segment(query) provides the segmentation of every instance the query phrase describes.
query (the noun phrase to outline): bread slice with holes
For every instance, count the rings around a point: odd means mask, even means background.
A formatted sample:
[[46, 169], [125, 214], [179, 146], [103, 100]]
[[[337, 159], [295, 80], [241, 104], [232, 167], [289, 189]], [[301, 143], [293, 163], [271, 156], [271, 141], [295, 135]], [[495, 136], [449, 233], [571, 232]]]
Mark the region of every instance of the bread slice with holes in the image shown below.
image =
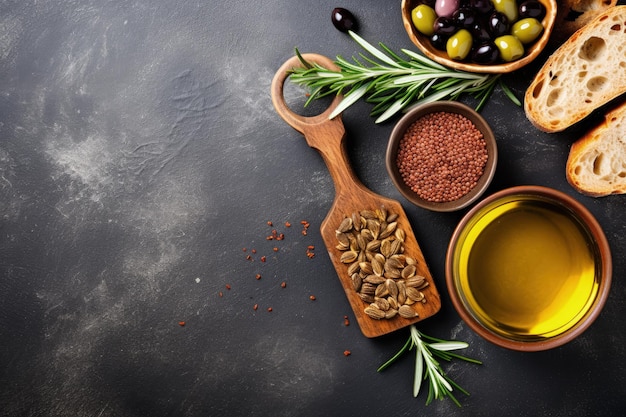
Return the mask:
[[626, 92], [626, 6], [616, 6], [608, 9], [576, 32], [560, 47], [551, 55], [532, 81], [525, 94], [524, 108], [527, 117], [534, 126], [545, 132], [560, 132], [588, 116], [591, 112]]
[[590, 196], [599, 197], [614, 194], [626, 194], [626, 101], [619, 106], [606, 114], [604, 122], [590, 131], [572, 145], [566, 165], [566, 176], [569, 183], [579, 192]]

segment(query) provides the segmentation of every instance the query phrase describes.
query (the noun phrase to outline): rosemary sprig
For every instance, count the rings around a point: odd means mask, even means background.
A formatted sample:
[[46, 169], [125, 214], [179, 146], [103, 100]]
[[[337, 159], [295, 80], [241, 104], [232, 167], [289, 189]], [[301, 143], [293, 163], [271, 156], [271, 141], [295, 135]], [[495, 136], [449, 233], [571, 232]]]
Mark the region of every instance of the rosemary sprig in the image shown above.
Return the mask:
[[414, 397], [418, 396], [423, 379], [429, 382], [429, 389], [426, 406], [434, 399], [442, 400], [448, 396], [458, 407], [462, 406], [452, 392], [454, 388], [469, 396], [468, 392], [457, 384], [445, 374], [436, 358], [449, 361], [455, 358], [475, 364], [482, 364], [481, 361], [450, 352], [470, 346], [466, 342], [450, 341], [443, 340], [428, 336], [418, 331], [415, 325], [411, 325], [409, 338], [402, 348], [391, 358], [380, 366], [377, 371], [379, 372], [385, 369], [397, 360], [404, 352], [416, 348], [416, 355], [413, 393]]
[[487, 74], [471, 73], [447, 68], [424, 56], [406, 49], [401, 50], [409, 59], [404, 59], [395, 53], [381, 42], [378, 49], [350, 30], [349, 35], [370, 55], [360, 53], [361, 60], [353, 57], [351, 62], [339, 56], [334, 63], [341, 69], [337, 71], [329, 70], [315, 63], [306, 62], [296, 47], [296, 54], [304, 66], [301, 68], [293, 68], [290, 72], [292, 82], [308, 87], [312, 91], [305, 105], [316, 99], [333, 94], [344, 94], [344, 99], [329, 117], [333, 118], [363, 97], [368, 102], [374, 104], [371, 115], [377, 116], [376, 123], [384, 122], [400, 111], [406, 111], [415, 105], [445, 99], [456, 100], [463, 94], [469, 94], [479, 101], [476, 107], [477, 112], [482, 108], [498, 84], [509, 98], [518, 106], [522, 104], [501, 80], [501, 74]]

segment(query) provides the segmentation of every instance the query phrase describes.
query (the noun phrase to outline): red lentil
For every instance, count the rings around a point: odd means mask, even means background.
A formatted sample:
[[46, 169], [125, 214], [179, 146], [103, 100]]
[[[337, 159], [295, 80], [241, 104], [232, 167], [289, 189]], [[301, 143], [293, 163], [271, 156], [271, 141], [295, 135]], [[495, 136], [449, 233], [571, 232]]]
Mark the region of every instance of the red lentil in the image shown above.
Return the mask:
[[227, 290], [230, 290], [231, 288], [230, 284], [226, 284], [225, 287]]
[[262, 278], [261, 274], [256, 274], [255, 278], [258, 280], [260, 280]]
[[253, 309], [255, 312], [258, 308], [258, 304], [254, 304]]
[[417, 120], [408, 128], [400, 142], [396, 162], [404, 182], [423, 199], [435, 202], [445, 202], [457, 200], [468, 193], [475, 186], [483, 173], [488, 157], [486, 143], [482, 134], [470, 120], [460, 114], [445, 112], [435, 112], [426, 115]]
[[270, 312], [274, 311], [273, 310], [273, 308], [272, 307], [268, 307], [267, 311]]
[[315, 301], [316, 299], [315, 295], [310, 295], [309, 298], [311, 301]]
[[350, 322], [348, 316], [346, 316], [348, 315], [344, 316], [344, 324], [345, 326], [349, 326], [350, 324]]
[[282, 288], [286, 288], [287, 285], [286, 282], [282, 281], [284, 282], [281, 282], [281, 286]]
[[260, 258], [261, 262], [266, 262], [266, 256], [263, 256]]
[[179, 326], [184, 327], [186, 324], [186, 322], [184, 321], [180, 321], [178, 322]]
[[344, 352], [344, 356], [349, 356], [351, 355], [351, 351], [349, 350], [345, 350]]

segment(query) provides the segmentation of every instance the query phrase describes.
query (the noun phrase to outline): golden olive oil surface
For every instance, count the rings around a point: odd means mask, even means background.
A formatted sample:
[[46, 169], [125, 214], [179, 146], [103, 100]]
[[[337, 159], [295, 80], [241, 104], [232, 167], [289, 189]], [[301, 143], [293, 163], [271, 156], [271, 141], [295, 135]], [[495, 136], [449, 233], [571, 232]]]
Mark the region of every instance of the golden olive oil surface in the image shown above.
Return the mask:
[[506, 202], [482, 216], [469, 230], [459, 253], [459, 269], [460, 283], [467, 302], [477, 314], [476, 318], [493, 331], [517, 340], [544, 338], [558, 334], [577, 322], [584, 314], [593, 301], [598, 291], [592, 239], [579, 223], [573, 219], [565, 209], [555, 204], [522, 199]]

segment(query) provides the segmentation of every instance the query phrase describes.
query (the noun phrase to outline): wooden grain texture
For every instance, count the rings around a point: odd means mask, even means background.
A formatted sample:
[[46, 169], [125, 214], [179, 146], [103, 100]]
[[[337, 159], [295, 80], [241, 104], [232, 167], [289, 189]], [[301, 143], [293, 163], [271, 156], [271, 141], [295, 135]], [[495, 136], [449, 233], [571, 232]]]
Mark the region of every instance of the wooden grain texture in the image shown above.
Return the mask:
[[[324, 159], [335, 186], [335, 197], [329, 212], [321, 225], [321, 234], [330, 257], [363, 334], [370, 338], [383, 335], [425, 319], [437, 313], [441, 306], [441, 299], [423, 255], [404, 210], [399, 202], [377, 194], [366, 188], [352, 171], [345, 147], [345, 131], [340, 115], [330, 120], [329, 115], [341, 100], [340, 96], [336, 97], [327, 109], [319, 115], [308, 117], [295, 114], [284, 101], [283, 88], [290, 69], [302, 66], [297, 57], [293, 57], [282, 65], [274, 77], [271, 88], [272, 101], [277, 112], [288, 124], [304, 135], [309, 146], [317, 150]], [[365, 304], [354, 290], [345, 264], [340, 261], [341, 251], [337, 249], [336, 230], [343, 219], [356, 211], [367, 210], [375, 210], [383, 207], [390, 213], [398, 214], [398, 227], [406, 232], [405, 254], [417, 260], [417, 274], [424, 276], [430, 285], [423, 291], [427, 300], [426, 304], [417, 303], [413, 306], [419, 317], [408, 319], [397, 316], [391, 319], [376, 320], [371, 318], [364, 313]], [[315, 54], [303, 54], [304, 59], [309, 62], [315, 62], [330, 69], [338, 69], [331, 60], [323, 56]]]

